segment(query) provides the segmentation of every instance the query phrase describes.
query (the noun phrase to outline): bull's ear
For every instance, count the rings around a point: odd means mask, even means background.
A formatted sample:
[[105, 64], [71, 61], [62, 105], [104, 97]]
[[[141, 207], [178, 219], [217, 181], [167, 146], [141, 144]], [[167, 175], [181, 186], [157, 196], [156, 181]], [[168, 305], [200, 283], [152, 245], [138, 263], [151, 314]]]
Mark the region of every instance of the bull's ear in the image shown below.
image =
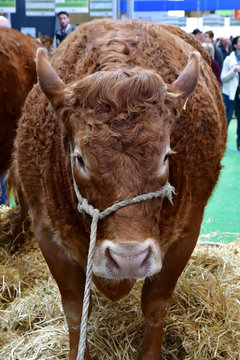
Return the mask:
[[64, 106], [64, 91], [66, 87], [64, 83], [59, 77], [52, 67], [48, 59], [46, 50], [42, 48], [38, 48], [36, 55], [36, 65], [37, 73], [39, 84], [42, 90], [46, 96], [50, 101], [55, 111], [57, 111]]
[[181, 106], [185, 105], [187, 100], [194, 91], [198, 81], [200, 69], [200, 56], [199, 52], [195, 51], [190, 54], [188, 62], [186, 66], [176, 80], [172, 84], [167, 86], [167, 98], [175, 99]]

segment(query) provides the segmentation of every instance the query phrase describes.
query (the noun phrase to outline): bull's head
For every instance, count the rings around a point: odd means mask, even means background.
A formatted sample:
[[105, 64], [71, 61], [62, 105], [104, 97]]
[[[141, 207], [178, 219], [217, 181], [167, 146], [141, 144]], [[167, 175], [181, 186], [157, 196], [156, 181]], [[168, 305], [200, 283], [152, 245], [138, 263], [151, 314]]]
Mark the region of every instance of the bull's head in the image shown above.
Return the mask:
[[[188, 63], [177, 79], [171, 85], [165, 84], [160, 75], [154, 71], [141, 68], [126, 69], [121, 68], [113, 71], [99, 71], [66, 86], [50, 65], [43, 49], [37, 51], [37, 70], [40, 87], [50, 101], [62, 124], [65, 132], [73, 145], [74, 165], [74, 175], [80, 192], [93, 206], [102, 210], [118, 201], [160, 189], [168, 179], [170, 147], [170, 133], [172, 124], [195, 89], [199, 74], [199, 54], [195, 52], [191, 53]], [[160, 246], [160, 212], [163, 200], [156, 199], [125, 207], [112, 214], [100, 223], [94, 261], [94, 274], [115, 279], [146, 277], [160, 271], [162, 266], [162, 252]]]

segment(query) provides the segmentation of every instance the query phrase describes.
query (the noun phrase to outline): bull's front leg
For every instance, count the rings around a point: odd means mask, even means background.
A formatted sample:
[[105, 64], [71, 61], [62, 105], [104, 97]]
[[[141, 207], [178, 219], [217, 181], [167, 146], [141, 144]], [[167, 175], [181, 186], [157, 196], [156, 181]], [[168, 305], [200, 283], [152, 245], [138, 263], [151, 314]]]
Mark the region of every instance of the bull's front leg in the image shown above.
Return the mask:
[[[40, 248], [52, 274], [57, 283], [61, 294], [62, 302], [68, 325], [69, 331], [70, 353], [69, 360], [75, 360], [77, 357], [79, 338], [83, 298], [85, 282], [85, 274], [81, 267], [72, 260], [70, 258], [61, 247], [57, 244], [51, 231], [48, 227], [41, 222], [36, 223], [35, 220], [35, 232]], [[86, 344], [85, 356], [84, 360], [90, 360], [90, 357], [88, 348], [88, 344]]]
[[165, 287], [162, 281], [161, 281], [163, 277], [159, 276], [153, 280], [146, 280], [144, 284], [142, 295], [142, 309], [145, 320], [145, 328], [142, 348], [139, 359], [142, 360], [162, 360], [162, 353], [161, 349], [163, 333], [164, 319], [170, 303], [173, 290], [175, 285], [170, 286], [170, 284]]
[[145, 319], [145, 329], [142, 350], [139, 359], [142, 360], [162, 360], [162, 353], [161, 349], [163, 333], [164, 320], [166, 313], [171, 301], [172, 296], [176, 283], [184, 268], [196, 244], [198, 237], [203, 214], [203, 209], [195, 209], [192, 213], [188, 224], [184, 230], [182, 236], [174, 243], [170, 246], [164, 258], [161, 272], [153, 278], [145, 280], [142, 292], [142, 309]]

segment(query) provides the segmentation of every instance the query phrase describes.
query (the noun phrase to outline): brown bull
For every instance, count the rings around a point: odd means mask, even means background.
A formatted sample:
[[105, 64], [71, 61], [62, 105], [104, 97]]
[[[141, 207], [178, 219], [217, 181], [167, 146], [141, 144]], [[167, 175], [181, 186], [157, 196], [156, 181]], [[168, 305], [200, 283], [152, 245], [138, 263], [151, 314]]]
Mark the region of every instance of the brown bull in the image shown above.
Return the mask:
[[[43, 254], [59, 287], [69, 328], [70, 342], [70, 359], [76, 359], [77, 354], [91, 219], [89, 215], [78, 211], [78, 201], [73, 185], [71, 158], [77, 189], [92, 206], [102, 211], [115, 203], [163, 188], [167, 181], [176, 189], [172, 205], [167, 198], [157, 198], [126, 206], [99, 220], [93, 264], [94, 281], [99, 290], [109, 299], [116, 301], [128, 293], [138, 277], [145, 278], [142, 294], [142, 308], [146, 324], [142, 348], [139, 356], [140, 360], [158, 360], [162, 358], [161, 349], [164, 317], [177, 281], [194, 249], [199, 233], [205, 205], [217, 181], [221, 167], [220, 162], [224, 152], [226, 137], [226, 121], [219, 87], [210, 66], [207, 54], [190, 36], [172, 27], [127, 20], [123, 21], [101, 20], [82, 25], [62, 43], [49, 64], [44, 50], [37, 50], [37, 68], [39, 83], [31, 92], [27, 98], [17, 134], [15, 156], [16, 172], [32, 217], [36, 236]], [[90, 359], [88, 346], [85, 352], [85, 359]], [[196, 52], [195, 47], [202, 51], [202, 57]]]
[[21, 115], [21, 110], [28, 92], [32, 89], [33, 84], [37, 82], [35, 59], [36, 48], [40, 46], [34, 39], [21, 33], [17, 30], [5, 28], [0, 28], [0, 178], [8, 168], [14, 140], [16, 132], [17, 122]]

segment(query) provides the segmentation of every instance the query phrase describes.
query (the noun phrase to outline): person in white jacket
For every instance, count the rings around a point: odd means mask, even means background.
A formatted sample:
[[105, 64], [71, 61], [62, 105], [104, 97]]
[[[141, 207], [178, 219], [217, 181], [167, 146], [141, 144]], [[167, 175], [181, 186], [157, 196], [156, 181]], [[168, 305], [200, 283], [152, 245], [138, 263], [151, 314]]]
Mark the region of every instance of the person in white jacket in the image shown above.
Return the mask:
[[226, 57], [223, 63], [223, 66], [221, 74], [222, 88], [223, 99], [225, 104], [228, 126], [233, 116], [234, 109], [237, 119], [237, 150], [240, 151], [240, 36], [236, 36], [232, 41], [232, 46], [233, 50], [230, 55]]

